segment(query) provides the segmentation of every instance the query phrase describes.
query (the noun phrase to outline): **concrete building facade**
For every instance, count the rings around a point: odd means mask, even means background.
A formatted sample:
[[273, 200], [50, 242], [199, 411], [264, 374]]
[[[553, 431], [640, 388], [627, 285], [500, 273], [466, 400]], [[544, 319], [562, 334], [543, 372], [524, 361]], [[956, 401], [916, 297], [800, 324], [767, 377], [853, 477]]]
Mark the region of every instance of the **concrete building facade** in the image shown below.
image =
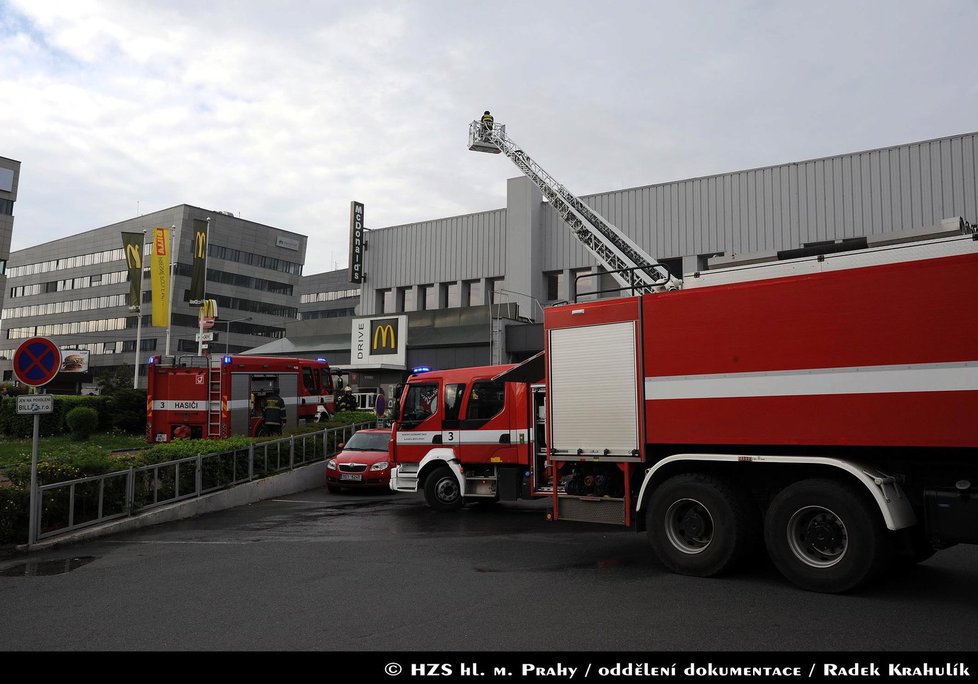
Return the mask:
[[[209, 219], [206, 297], [217, 300], [218, 312], [211, 349], [219, 353], [243, 351], [284, 335], [286, 323], [298, 318], [297, 287], [301, 279], [307, 240], [306, 236], [192, 206], [181, 205], [14, 252], [11, 258], [5, 292], [7, 296], [0, 331], [0, 366], [7, 381], [13, 371], [9, 360], [19, 343], [32, 336], [50, 336], [63, 349], [87, 350], [95, 374], [110, 367], [138, 363], [143, 375], [149, 355], [165, 353], [167, 329], [151, 326], [152, 308], [148, 262], [144, 262], [142, 321], [140, 349], [136, 351], [137, 315], [129, 312], [126, 299], [129, 286], [121, 232], [147, 232], [144, 254], [148, 254], [153, 226], [174, 227], [174, 268], [172, 321], [169, 347], [171, 355], [196, 354], [198, 309], [187, 302], [192, 266], [194, 219]], [[72, 376], [71, 381], [82, 382], [95, 377]]]
[[17, 161], [0, 156], [0, 308], [3, 305], [6, 279], [6, 271], [9, 258], [13, 231], [14, 207], [17, 197], [21, 164]]

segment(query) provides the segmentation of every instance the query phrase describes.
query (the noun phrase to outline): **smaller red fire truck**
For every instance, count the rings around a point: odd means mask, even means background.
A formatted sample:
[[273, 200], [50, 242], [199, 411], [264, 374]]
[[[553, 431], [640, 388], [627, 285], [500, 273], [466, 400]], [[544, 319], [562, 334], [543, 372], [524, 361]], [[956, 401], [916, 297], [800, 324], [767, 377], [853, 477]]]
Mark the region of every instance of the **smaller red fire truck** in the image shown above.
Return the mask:
[[202, 438], [220, 439], [233, 435], [259, 436], [268, 433], [263, 414], [266, 399], [271, 396], [281, 397], [284, 404], [283, 428], [317, 420], [323, 412], [332, 413], [335, 409], [333, 386], [329, 364], [324, 360], [261, 356], [230, 355], [210, 357], [209, 356], [155, 356], [150, 361], [147, 385], [147, 442], [168, 442], [175, 439]]
[[[511, 500], [531, 495], [546, 495], [552, 492], [546, 462], [543, 387], [537, 397], [528, 384], [494, 379], [515, 366], [511, 364], [413, 373], [403, 391], [391, 446], [392, 462], [397, 465], [392, 474], [391, 487], [397, 491], [412, 492], [422, 489], [427, 504], [436, 510], [451, 510], [462, 506], [466, 500]], [[541, 460], [529, 470], [531, 454]], [[531, 424], [534, 419], [539, 422], [536, 431]], [[536, 406], [531, 414], [530, 401]], [[534, 435], [539, 442], [534, 449]], [[531, 472], [533, 480], [524, 476]]]

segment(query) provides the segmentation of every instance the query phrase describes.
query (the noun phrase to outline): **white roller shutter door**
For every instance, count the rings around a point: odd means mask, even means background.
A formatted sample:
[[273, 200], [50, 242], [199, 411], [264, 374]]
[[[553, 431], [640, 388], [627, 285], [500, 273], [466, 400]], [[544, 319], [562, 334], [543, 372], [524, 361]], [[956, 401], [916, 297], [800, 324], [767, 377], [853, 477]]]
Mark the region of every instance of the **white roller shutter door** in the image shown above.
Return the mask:
[[632, 451], [639, 448], [637, 378], [637, 361], [635, 345], [635, 322], [628, 322], [551, 330], [549, 336], [550, 391], [548, 397], [551, 409], [552, 433], [552, 446], [556, 449], [573, 453], [582, 448], [587, 455], [602, 455], [605, 448], [615, 455], [630, 455]]

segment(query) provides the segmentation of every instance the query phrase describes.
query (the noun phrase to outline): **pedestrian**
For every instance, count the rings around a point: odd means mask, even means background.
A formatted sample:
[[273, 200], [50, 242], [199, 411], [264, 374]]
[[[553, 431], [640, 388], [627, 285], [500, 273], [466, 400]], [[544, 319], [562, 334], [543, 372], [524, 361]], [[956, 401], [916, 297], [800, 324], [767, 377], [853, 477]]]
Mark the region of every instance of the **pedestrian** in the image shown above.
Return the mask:
[[9, 396], [10, 396], [8, 388], [5, 385], [0, 391], [0, 403]]
[[336, 407], [337, 411], [355, 411], [359, 408], [356, 397], [352, 394], [352, 386], [348, 385], [344, 388], [343, 394], [337, 402]]

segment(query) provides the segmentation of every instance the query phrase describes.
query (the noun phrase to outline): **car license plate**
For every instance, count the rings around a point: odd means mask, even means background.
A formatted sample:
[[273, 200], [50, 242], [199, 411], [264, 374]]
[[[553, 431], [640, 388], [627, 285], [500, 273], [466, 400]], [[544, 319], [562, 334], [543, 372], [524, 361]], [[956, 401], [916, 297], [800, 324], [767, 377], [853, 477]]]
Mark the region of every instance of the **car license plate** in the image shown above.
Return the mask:
[[340, 473], [340, 480], [345, 481], [362, 481], [362, 474], [344, 474]]

